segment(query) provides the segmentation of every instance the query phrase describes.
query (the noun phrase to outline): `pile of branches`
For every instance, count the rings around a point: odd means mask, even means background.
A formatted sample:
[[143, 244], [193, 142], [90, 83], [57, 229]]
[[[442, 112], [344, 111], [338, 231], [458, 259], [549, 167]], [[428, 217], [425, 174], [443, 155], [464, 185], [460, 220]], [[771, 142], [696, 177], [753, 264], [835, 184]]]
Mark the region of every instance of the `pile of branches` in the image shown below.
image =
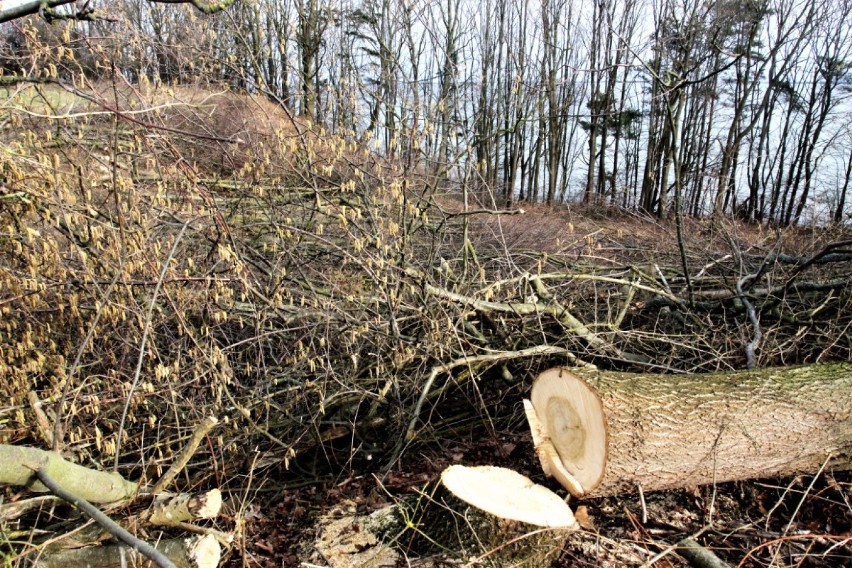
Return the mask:
[[[162, 474], [196, 426], [212, 415], [221, 422], [178, 481], [179, 487], [243, 485], [259, 474], [292, 467], [311, 475], [369, 464], [391, 468], [415, 445], [478, 428], [518, 402], [535, 372], [558, 363], [617, 369], [689, 372], [843, 359], [852, 357], [852, 253], [848, 234], [816, 231], [759, 234], [722, 221], [693, 225], [678, 247], [673, 228], [617, 213], [606, 219], [593, 212], [502, 209], [486, 196], [446, 191], [446, 172], [428, 165], [404, 167], [381, 159], [355, 140], [313, 129], [268, 103], [225, 93], [212, 96], [184, 93], [164, 106], [161, 92], [98, 85], [81, 94], [76, 86], [23, 84], [9, 91], [0, 172], [0, 393], [7, 402], [0, 412], [0, 442], [55, 448], [84, 464], [108, 464], [129, 480]], [[630, 234], [635, 227], [648, 227], [659, 245]], [[248, 119], [259, 107], [270, 120], [262, 128]]]
[[536, 209], [523, 218], [479, 224], [477, 240], [484, 244], [498, 279], [508, 270], [536, 275], [526, 279], [534, 285], [516, 291], [516, 297], [537, 297], [537, 280], [549, 282], [549, 290], [539, 296], [555, 296], [562, 305], [571, 305], [575, 316], [614, 346], [617, 355], [603, 360], [585, 354], [606, 368], [625, 366], [673, 372], [709, 372], [849, 359], [850, 343], [846, 337], [852, 273], [852, 242], [848, 228], [790, 229], [783, 232], [769, 227], [751, 226], [720, 220], [685, 219], [687, 227], [680, 239], [673, 224], [666, 225], [625, 212], [577, 207], [545, 212]]

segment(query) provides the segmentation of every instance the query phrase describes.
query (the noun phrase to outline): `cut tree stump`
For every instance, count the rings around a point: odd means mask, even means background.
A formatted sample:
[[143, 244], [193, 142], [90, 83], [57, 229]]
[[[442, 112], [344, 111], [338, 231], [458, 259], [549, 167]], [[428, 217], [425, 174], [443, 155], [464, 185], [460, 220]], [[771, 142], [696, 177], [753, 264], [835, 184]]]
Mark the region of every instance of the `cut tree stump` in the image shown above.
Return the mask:
[[540, 373], [532, 386], [531, 401], [525, 401], [536, 450], [546, 474], [553, 476], [575, 496], [604, 496], [632, 491], [640, 486], [645, 492], [737, 480], [816, 473], [824, 466], [839, 469], [852, 468], [852, 363], [838, 363], [697, 375], [634, 374], [557, 368]]
[[320, 564], [340, 568], [396, 566], [401, 556], [397, 548], [408, 558], [450, 555], [471, 565], [479, 566], [540, 568], [548, 565], [562, 550], [569, 537], [580, 528], [572, 512], [563, 499], [548, 489], [511, 470], [489, 466], [469, 467], [454, 464], [443, 471], [440, 481], [431, 483], [415, 496], [407, 496], [366, 516], [335, 512], [320, 521], [317, 539], [312, 543], [313, 553], [304, 564]]
[[[326, 566], [330, 568], [394, 568], [399, 564], [400, 554], [381, 539], [379, 535], [388, 532], [384, 530], [388, 523], [396, 527], [403, 522], [398, 517], [399, 512], [394, 505], [373, 512], [369, 515], [358, 515], [354, 511], [334, 510], [318, 519], [316, 538], [306, 547], [310, 554], [301, 565], [306, 566]], [[387, 534], [387, 541], [393, 540], [393, 534]]]
[[417, 522], [418, 530], [433, 544], [437, 544], [438, 548], [464, 555], [466, 560], [476, 559], [476, 565], [544, 567], [560, 553], [570, 534], [579, 528], [570, 508], [558, 495], [518, 473], [504, 468], [489, 466], [469, 467], [455, 464], [445, 469], [441, 476], [441, 483], [424, 505], [422, 514]]

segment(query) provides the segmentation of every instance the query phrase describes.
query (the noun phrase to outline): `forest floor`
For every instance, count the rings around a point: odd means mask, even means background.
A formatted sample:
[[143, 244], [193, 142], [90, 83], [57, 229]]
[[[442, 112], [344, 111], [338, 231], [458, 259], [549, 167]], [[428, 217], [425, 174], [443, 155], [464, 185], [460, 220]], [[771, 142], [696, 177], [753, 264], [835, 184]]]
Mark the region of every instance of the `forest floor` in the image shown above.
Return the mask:
[[[678, 490], [593, 499], [570, 503], [583, 528], [573, 536], [552, 567], [615, 567], [624, 566], [686, 567], [693, 565], [676, 553], [674, 544], [690, 536], [731, 566], [748, 568], [769, 567], [847, 567], [852, 565], [852, 477], [848, 472], [823, 474], [776, 480], [752, 480]], [[404, 471], [362, 474], [356, 472], [278, 491], [267, 497], [255, 499], [248, 513], [244, 537], [228, 560], [227, 566], [328, 566], [312, 547], [332, 519], [346, 515], [364, 515], [421, 491], [447, 466], [457, 462], [469, 465], [498, 465], [511, 468], [558, 492], [559, 485], [543, 476], [528, 435], [500, 433], [495, 437], [476, 440], [458, 440], [444, 452], [421, 453], [406, 460]], [[421, 558], [401, 556], [397, 566], [461, 566], [467, 563], [444, 556]]]

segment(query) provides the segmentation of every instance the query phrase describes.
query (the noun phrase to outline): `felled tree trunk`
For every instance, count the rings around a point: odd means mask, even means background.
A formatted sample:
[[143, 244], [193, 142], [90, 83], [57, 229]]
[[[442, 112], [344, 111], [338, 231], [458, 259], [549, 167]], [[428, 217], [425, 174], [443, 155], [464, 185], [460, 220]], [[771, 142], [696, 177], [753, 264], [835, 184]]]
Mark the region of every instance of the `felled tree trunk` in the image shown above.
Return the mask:
[[535, 444], [546, 473], [553, 475], [576, 496], [598, 496], [631, 491], [640, 486], [644, 490], [659, 490], [754, 478], [816, 473], [821, 467], [852, 468], [852, 364], [844, 363], [711, 374], [685, 375], [635, 374], [591, 371], [587, 369], [550, 369], [536, 379], [528, 407]]

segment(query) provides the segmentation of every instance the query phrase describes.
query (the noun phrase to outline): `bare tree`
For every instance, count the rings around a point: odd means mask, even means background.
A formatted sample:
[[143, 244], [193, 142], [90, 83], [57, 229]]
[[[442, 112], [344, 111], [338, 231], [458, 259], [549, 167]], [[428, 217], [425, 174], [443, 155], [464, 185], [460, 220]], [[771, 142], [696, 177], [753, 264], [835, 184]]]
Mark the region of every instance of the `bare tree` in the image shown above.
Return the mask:
[[299, 57], [299, 73], [301, 97], [300, 112], [311, 119], [316, 119], [316, 112], [320, 56], [323, 43], [323, 36], [329, 21], [330, 12], [322, 0], [295, 0], [297, 19], [295, 39]]
[[[7, 0], [0, 8], [0, 23], [9, 21], [33, 14], [39, 13], [48, 19], [91, 19], [97, 16], [88, 6], [88, 1], [81, 10], [59, 11], [53, 9], [73, 3], [77, 0]], [[169, 4], [190, 4], [203, 13], [210, 14], [225, 10], [233, 4], [236, 0], [212, 0], [208, 2], [201, 0], [146, 0], [150, 2]]]

